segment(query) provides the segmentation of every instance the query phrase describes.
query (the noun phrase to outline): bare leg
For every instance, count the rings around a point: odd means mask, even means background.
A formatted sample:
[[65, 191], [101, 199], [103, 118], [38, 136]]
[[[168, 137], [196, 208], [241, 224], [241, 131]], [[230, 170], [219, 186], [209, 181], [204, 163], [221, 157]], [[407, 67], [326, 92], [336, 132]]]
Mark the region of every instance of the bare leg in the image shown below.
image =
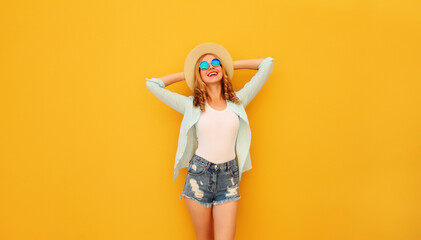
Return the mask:
[[213, 213], [215, 233], [215, 240], [234, 240], [236, 228], [237, 215], [237, 211], [238, 205], [239, 200], [235, 201], [230, 201], [220, 204], [213, 206]]
[[199, 204], [194, 200], [186, 197], [184, 196], [185, 203], [191, 216], [195, 230], [197, 240], [213, 240], [212, 219], [212, 207], [207, 208]]

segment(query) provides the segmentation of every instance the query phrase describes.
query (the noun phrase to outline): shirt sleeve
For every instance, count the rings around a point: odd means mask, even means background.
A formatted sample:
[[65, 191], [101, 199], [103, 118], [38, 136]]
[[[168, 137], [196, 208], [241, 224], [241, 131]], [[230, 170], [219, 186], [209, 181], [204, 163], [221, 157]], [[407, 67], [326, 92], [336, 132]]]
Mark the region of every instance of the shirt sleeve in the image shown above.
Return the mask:
[[242, 102], [244, 109], [257, 94], [264, 85], [272, 72], [273, 66], [273, 60], [276, 60], [271, 57], [266, 57], [261, 63], [258, 67], [258, 69], [257, 73], [253, 76], [251, 80], [245, 84], [243, 88], [239, 90], [236, 94]]
[[146, 86], [148, 91], [149, 91], [153, 94], [160, 100], [170, 107], [184, 115], [185, 109], [185, 105], [186, 107], [188, 97], [185, 96], [171, 91], [167, 89], [165, 89], [165, 85], [160, 78], [152, 78], [150, 79], [146, 78]]

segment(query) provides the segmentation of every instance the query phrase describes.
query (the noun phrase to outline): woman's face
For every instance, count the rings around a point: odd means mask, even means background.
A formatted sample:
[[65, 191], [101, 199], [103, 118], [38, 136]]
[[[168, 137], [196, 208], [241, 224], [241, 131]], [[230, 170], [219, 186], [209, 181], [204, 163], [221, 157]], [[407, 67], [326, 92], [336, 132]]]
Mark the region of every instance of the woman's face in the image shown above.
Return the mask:
[[[221, 81], [222, 77], [223, 77], [222, 68], [222, 62], [220, 66], [216, 67], [211, 64], [212, 60], [217, 57], [211, 54], [206, 54], [202, 60], [203, 61], [205, 61], [209, 63], [209, 65], [208, 69], [204, 70], [203, 70], [199, 68], [200, 75], [203, 82], [204, 81], [206, 83], [211, 83]], [[212, 73], [217, 73], [215, 74], [209, 75]]]

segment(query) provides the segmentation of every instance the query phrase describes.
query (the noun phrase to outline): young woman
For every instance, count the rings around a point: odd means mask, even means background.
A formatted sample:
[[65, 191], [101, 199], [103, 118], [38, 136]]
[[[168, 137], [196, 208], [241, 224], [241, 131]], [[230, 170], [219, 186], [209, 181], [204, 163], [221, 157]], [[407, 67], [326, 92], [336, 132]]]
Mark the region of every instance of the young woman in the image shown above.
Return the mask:
[[[226, 49], [215, 43], [204, 43], [194, 48], [188, 55], [184, 65], [184, 72], [167, 75], [159, 78], [146, 79], [147, 89], [166, 104], [184, 115], [181, 126], [174, 169], [174, 180], [176, 179], [181, 168], [187, 167], [187, 174], [183, 190], [180, 197], [185, 196], [185, 203], [193, 221], [197, 239], [234, 239], [236, 226], [236, 219], [239, 196], [239, 183], [243, 172], [251, 169], [251, 163], [249, 149], [251, 141], [251, 132], [245, 108], [256, 95], [266, 82], [273, 69], [273, 58], [269, 57], [265, 58], [234, 61]], [[235, 69], [253, 69], [258, 71], [248, 83], [239, 91], [233, 91], [231, 80]], [[194, 92], [194, 96], [187, 97], [167, 90], [166, 86], [185, 79], [190, 89]]]

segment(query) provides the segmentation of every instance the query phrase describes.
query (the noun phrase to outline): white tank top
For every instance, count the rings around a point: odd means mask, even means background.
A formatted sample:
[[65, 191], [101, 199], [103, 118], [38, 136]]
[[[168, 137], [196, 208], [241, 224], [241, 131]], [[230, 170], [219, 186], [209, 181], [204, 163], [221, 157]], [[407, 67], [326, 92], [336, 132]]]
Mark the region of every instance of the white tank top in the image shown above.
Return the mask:
[[231, 110], [227, 103], [225, 110], [216, 110], [212, 108], [205, 102], [205, 112], [202, 112], [198, 122], [195, 124], [196, 128], [196, 133], [198, 141], [198, 147], [195, 154], [213, 163], [223, 163], [232, 160], [236, 157], [235, 150], [235, 146], [239, 125], [239, 116]]

